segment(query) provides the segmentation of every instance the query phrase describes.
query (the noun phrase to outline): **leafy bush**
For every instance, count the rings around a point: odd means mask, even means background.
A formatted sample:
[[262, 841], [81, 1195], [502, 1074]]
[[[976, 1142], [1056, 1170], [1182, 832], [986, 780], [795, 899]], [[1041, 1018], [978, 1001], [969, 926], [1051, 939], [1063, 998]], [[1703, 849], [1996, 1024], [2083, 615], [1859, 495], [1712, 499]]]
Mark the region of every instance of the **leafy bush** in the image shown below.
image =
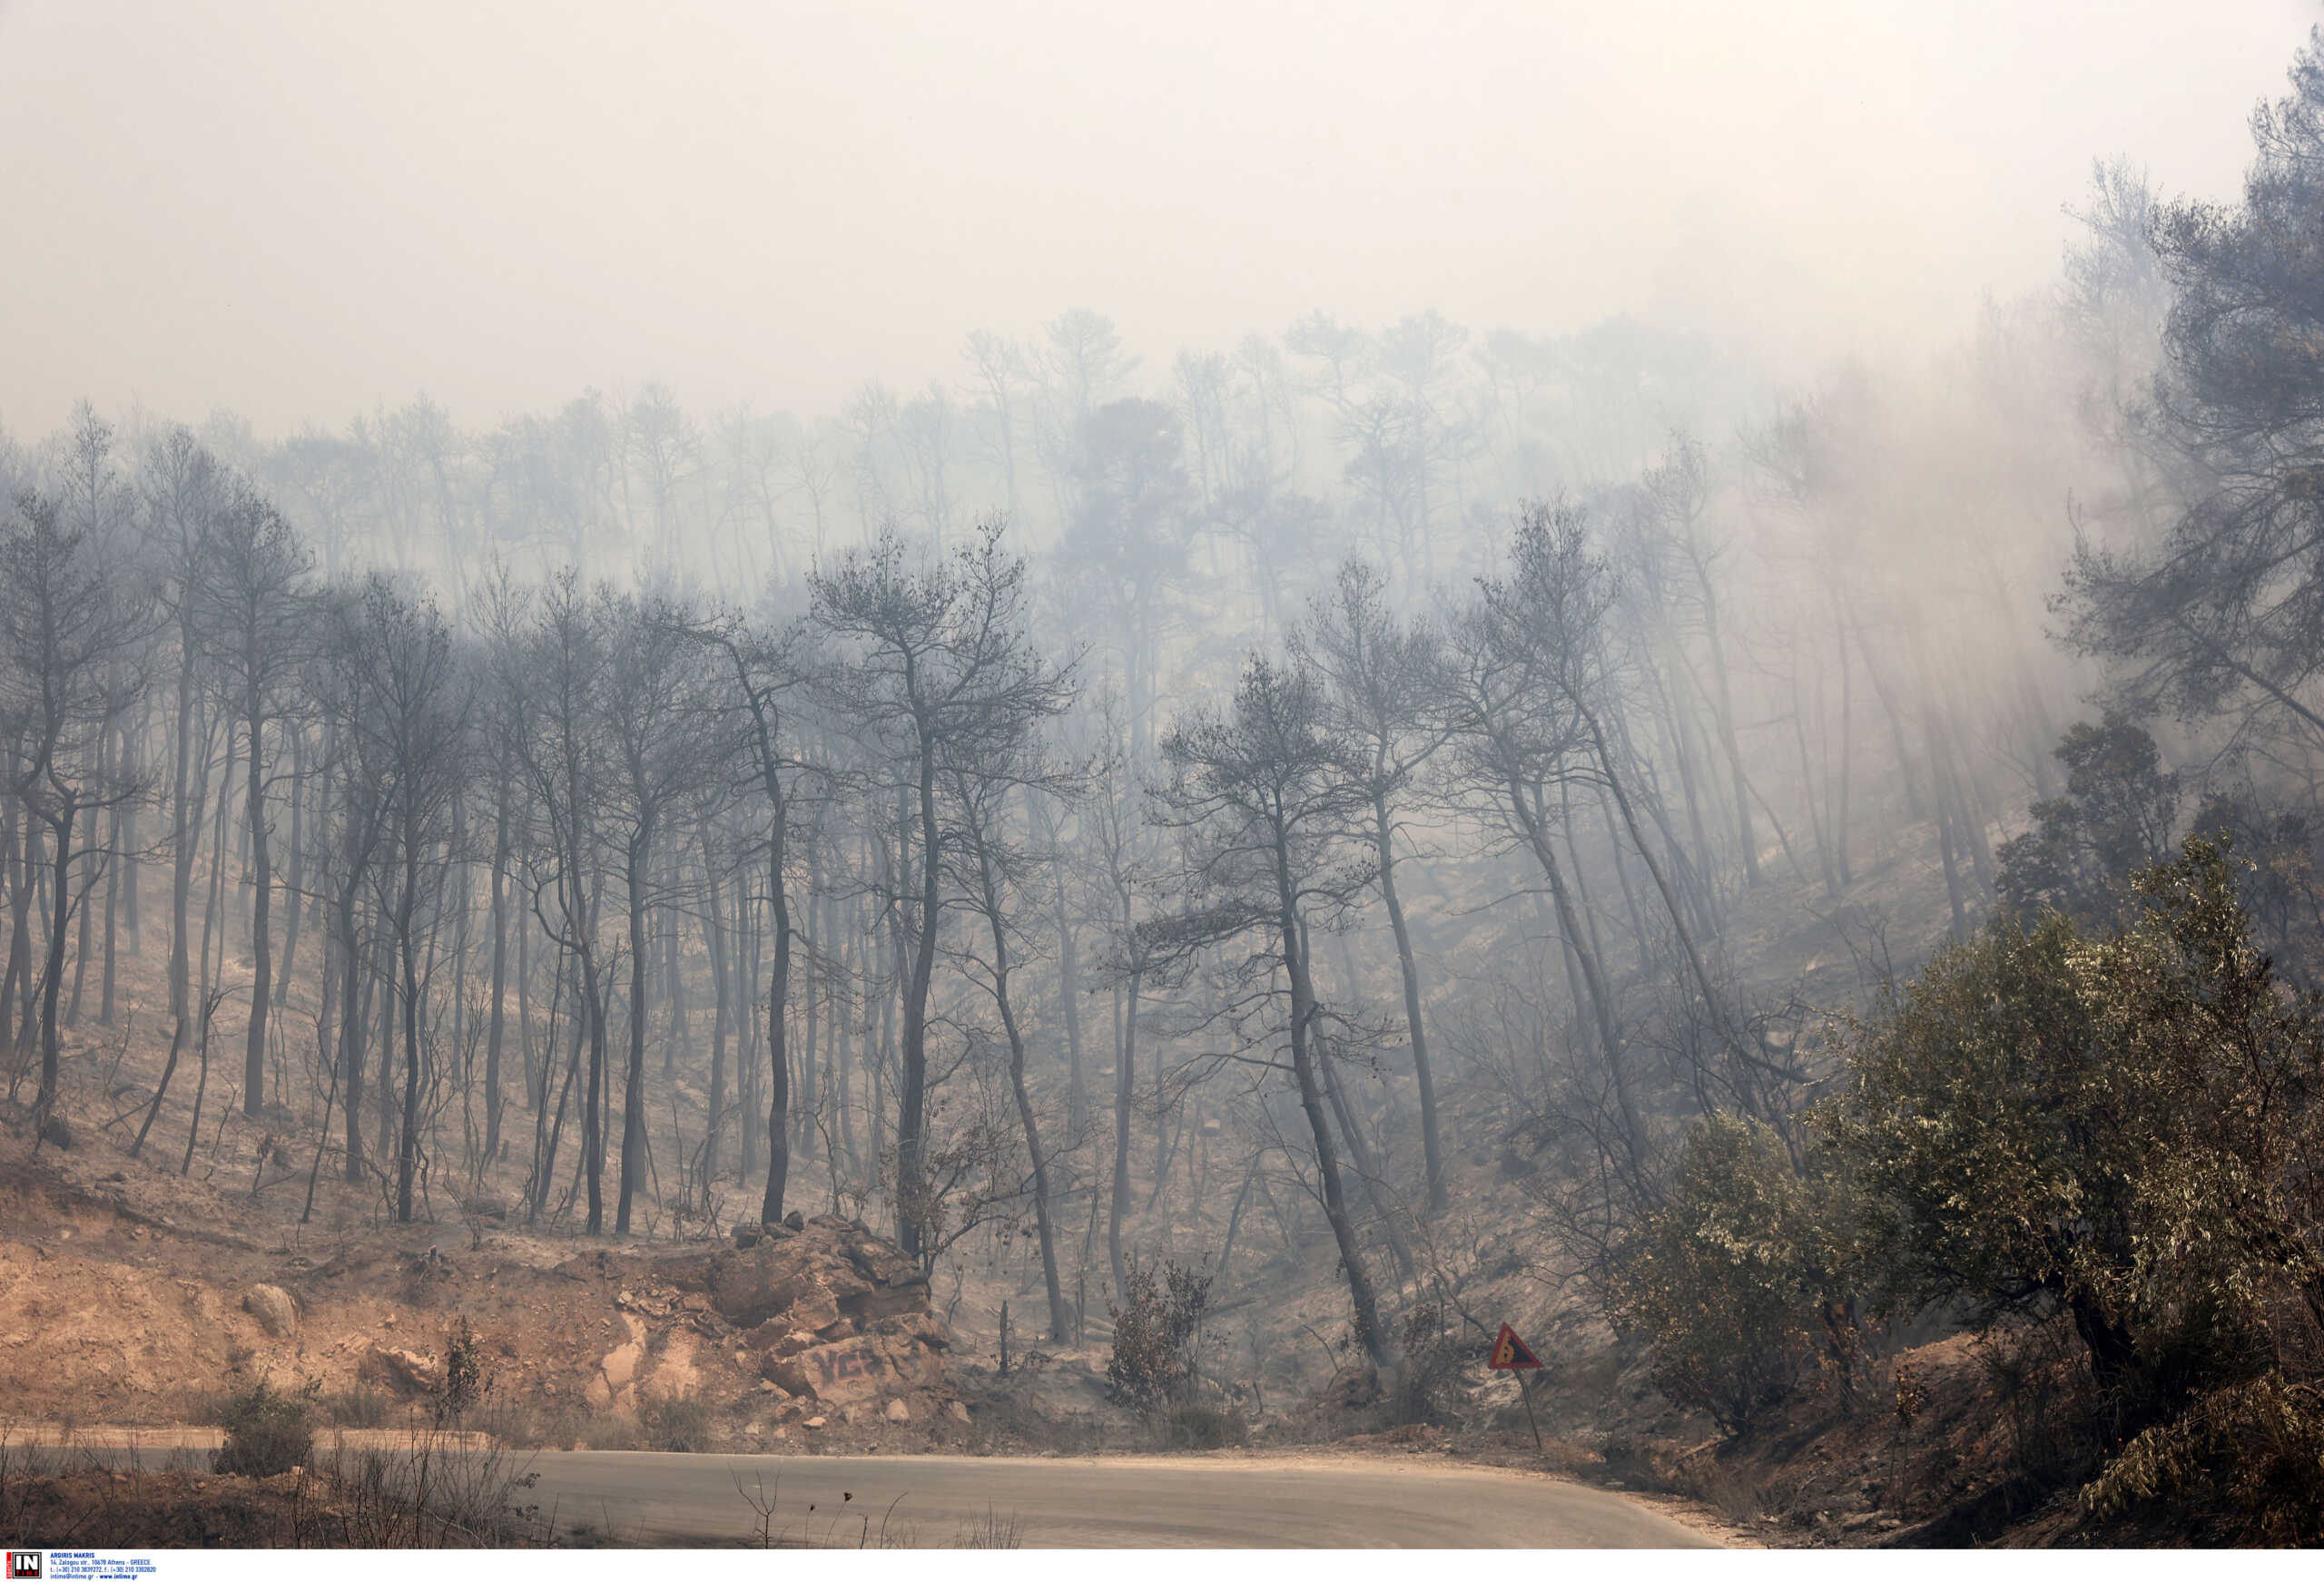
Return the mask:
[[1819, 1115], [1825, 1134], [1849, 1164], [1882, 1220], [1881, 1297], [1892, 1311], [1962, 1302], [1980, 1328], [2009, 1313], [2065, 1307], [2102, 1371], [2127, 1359], [2127, 1343], [2105, 1293], [2117, 1287], [2134, 1259], [2132, 1209], [2139, 1160], [2138, 1085], [2103, 1045], [2082, 983], [2083, 944], [2071, 919], [2053, 911], [2028, 932], [2012, 914], [1998, 917], [1967, 942], [1941, 950], [1916, 979], [1850, 1041], [1848, 1088]]
[[230, 1395], [219, 1409], [218, 1422], [225, 1430], [223, 1444], [211, 1458], [216, 1472], [254, 1477], [274, 1476], [308, 1464], [312, 1457], [313, 1435], [309, 1414], [317, 1391], [312, 1384], [298, 1394], [288, 1394], [275, 1389], [268, 1379], [262, 1378]]
[[2324, 1541], [2324, 1501], [2318, 1498], [2324, 1477], [2324, 1405], [2314, 1388], [2291, 1382], [2272, 1370], [2260, 1378], [2206, 1393], [2181, 1416], [2146, 1429], [2127, 1445], [2083, 1495], [2086, 1508], [2102, 1518], [2120, 1518], [2157, 1499], [2209, 1515], [2224, 1528], [2224, 1538], [2312, 1548]]
[[1707, 1411], [1729, 1434], [1741, 1434], [1821, 1364], [1851, 1383], [1863, 1350], [1855, 1303], [1844, 1286], [1848, 1243], [1838, 1185], [1828, 1174], [1802, 1174], [1779, 1137], [1760, 1123], [1721, 1112], [1694, 1126], [1669, 1194], [1620, 1260], [1614, 1306], [1617, 1322], [1652, 1341], [1656, 1384], [1675, 1402]]
[[2296, 808], [2280, 805], [2248, 787], [2236, 794], [2216, 793], [2207, 798], [2195, 814], [2191, 829], [2207, 839], [2218, 840], [2232, 853], [2238, 895], [2250, 917], [2254, 935], [2297, 981], [2312, 986], [2324, 965], [2324, 893], [2319, 893], [2316, 834], [2307, 815]]
[[1189, 1401], [1196, 1375], [1192, 1345], [1207, 1306], [1211, 1278], [1166, 1262], [1163, 1281], [1157, 1282], [1152, 1270], [1133, 1266], [1126, 1276], [1122, 1304], [1107, 1306], [1115, 1327], [1108, 1369], [1109, 1392], [1115, 1400], [1149, 1410]]
[[1962, 1309], [1981, 1330], [2012, 1317], [2070, 1325], [2085, 1360], [2100, 1415], [2093, 1443], [2122, 1447], [2091, 1488], [2091, 1509], [2106, 1516], [2156, 1494], [2207, 1500], [2247, 1534], [2324, 1531], [2324, 1201], [2315, 1190], [2314, 1160], [2324, 1156], [2324, 1002], [2280, 985], [2238, 891], [2241, 867], [2223, 844], [2190, 838], [2180, 857], [2137, 873], [2128, 893], [2137, 911], [2099, 938], [2054, 911], [2029, 929], [2007, 915], [1940, 956], [1852, 1042], [1849, 1088], [1820, 1112], [1820, 1127], [1872, 1204], [1880, 1297], [1891, 1312], [1937, 1304]]
[[2054, 752], [2068, 772], [2064, 796], [2032, 805], [2034, 828], [1999, 848], [1996, 886], [2005, 909], [2029, 920], [2043, 909], [2058, 909], [2084, 921], [2116, 917], [2133, 872], [2169, 857], [2179, 805], [2179, 778], [2162, 768], [2159, 751], [2149, 732], [2112, 711], [2096, 725], [2080, 722], [2067, 731]]
[[467, 1317], [458, 1317], [447, 1335], [443, 1379], [433, 1393], [432, 1412], [437, 1427], [455, 1426], [491, 1393], [495, 1381], [485, 1366], [481, 1347]]

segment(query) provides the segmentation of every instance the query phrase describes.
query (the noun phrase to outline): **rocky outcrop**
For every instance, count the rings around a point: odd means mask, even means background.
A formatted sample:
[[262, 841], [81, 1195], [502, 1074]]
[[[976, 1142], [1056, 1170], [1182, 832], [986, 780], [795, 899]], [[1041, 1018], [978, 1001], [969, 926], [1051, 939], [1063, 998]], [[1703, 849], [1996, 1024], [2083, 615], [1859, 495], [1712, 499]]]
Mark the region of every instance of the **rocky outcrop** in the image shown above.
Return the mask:
[[737, 1233], [734, 1247], [660, 1262], [655, 1271], [674, 1291], [675, 1310], [697, 1308], [736, 1331], [737, 1357], [786, 1396], [836, 1407], [884, 1406], [914, 1393], [942, 1392], [950, 1331], [931, 1311], [928, 1282], [910, 1257], [854, 1223], [823, 1215], [792, 1225], [748, 1226]]
[[369, 1348], [363, 1371], [374, 1379], [402, 1393], [425, 1394], [436, 1391], [442, 1384], [442, 1369], [434, 1358], [375, 1341]]
[[286, 1340], [295, 1334], [298, 1325], [298, 1312], [294, 1299], [281, 1288], [273, 1284], [261, 1283], [252, 1285], [244, 1292], [241, 1306], [272, 1339]]

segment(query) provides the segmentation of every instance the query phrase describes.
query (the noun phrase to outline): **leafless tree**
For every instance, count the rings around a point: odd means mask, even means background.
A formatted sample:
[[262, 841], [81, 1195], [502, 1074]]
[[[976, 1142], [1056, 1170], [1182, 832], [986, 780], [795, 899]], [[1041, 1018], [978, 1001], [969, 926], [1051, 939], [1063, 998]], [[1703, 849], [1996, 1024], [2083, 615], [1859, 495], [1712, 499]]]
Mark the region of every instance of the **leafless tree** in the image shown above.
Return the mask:
[[946, 902], [947, 776], [1014, 738], [1027, 719], [1052, 711], [1062, 673], [1040, 655], [1029, 632], [1024, 562], [1006, 551], [998, 522], [989, 522], [947, 559], [924, 559], [891, 533], [812, 579], [812, 620], [842, 651], [826, 680], [833, 708], [864, 735], [868, 752], [891, 773], [903, 807], [897, 831], [902, 858], [890, 902], [904, 944], [903, 999], [897, 1117], [897, 1208], [900, 1243], [914, 1256], [923, 1253], [931, 1210], [926, 1173], [929, 1002]]
[[144, 643], [156, 625], [153, 591], [123, 541], [69, 524], [58, 501], [31, 492], [19, 497], [0, 539], [0, 729], [15, 742], [7, 791], [45, 833], [48, 843], [48, 949], [38, 980], [38, 1044], [41, 1060], [36, 1126], [55, 1106], [60, 1057], [58, 1005], [73, 911], [84, 896], [95, 814], [144, 794], [142, 781], [122, 777], [104, 743], [149, 679]]
[[1308, 1122], [1324, 1208], [1340, 1253], [1357, 1339], [1375, 1365], [1387, 1366], [1393, 1354], [1344, 1190], [1317, 1047], [1318, 1005], [1308, 951], [1308, 924], [1318, 913], [1328, 923], [1345, 912], [1374, 880], [1369, 852], [1348, 835], [1368, 806], [1360, 751], [1335, 728], [1317, 676], [1304, 664], [1256, 655], [1247, 663], [1231, 705], [1222, 712], [1200, 707], [1181, 717], [1162, 743], [1171, 780], [1159, 793], [1159, 820], [1186, 833], [1185, 908], [1142, 925], [1145, 937], [1178, 955], [1255, 940], [1237, 964], [1245, 976], [1271, 978], [1279, 968], [1289, 990], [1279, 1025], [1299, 1102]]
[[1372, 845], [1375, 887], [1386, 911], [1395, 946], [1419, 1096], [1429, 1210], [1436, 1214], [1449, 1206], [1434, 1077], [1425, 1034], [1420, 970], [1395, 875], [1399, 840], [1409, 839], [1405, 823], [1416, 781], [1451, 733], [1450, 717], [1442, 705], [1440, 642], [1426, 624], [1400, 622], [1389, 610], [1383, 574], [1359, 559], [1344, 563], [1332, 594], [1317, 600], [1310, 620], [1295, 638], [1295, 648], [1324, 680], [1337, 730], [1356, 745], [1367, 803], [1359, 834]]
[[241, 758], [246, 776], [243, 807], [251, 855], [252, 905], [250, 931], [254, 969], [245, 1050], [243, 1113], [257, 1116], [265, 1101], [268, 1018], [273, 984], [272, 899], [275, 887], [268, 797], [272, 777], [269, 733], [300, 706], [295, 677], [314, 651], [307, 585], [310, 558], [296, 530], [270, 504], [254, 494], [241, 493], [217, 514], [199, 540], [185, 595], [245, 736]]

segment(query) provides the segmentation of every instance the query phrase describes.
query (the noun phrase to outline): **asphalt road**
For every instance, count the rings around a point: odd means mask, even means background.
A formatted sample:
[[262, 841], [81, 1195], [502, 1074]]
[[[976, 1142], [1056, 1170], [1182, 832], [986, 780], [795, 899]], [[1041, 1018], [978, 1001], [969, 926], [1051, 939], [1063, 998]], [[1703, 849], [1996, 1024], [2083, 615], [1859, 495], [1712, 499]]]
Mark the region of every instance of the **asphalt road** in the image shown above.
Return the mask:
[[758, 1539], [761, 1520], [746, 1495], [774, 1499], [771, 1533], [776, 1544], [881, 1545], [940, 1548], [970, 1543], [992, 1527], [1014, 1528], [1015, 1544], [1027, 1548], [1707, 1548], [1712, 1541], [1622, 1496], [1539, 1475], [1474, 1467], [1285, 1459], [1021, 1459], [939, 1457], [779, 1457], [543, 1451], [530, 1464], [540, 1479], [532, 1497], [565, 1528], [581, 1522], [616, 1541], [675, 1544]]

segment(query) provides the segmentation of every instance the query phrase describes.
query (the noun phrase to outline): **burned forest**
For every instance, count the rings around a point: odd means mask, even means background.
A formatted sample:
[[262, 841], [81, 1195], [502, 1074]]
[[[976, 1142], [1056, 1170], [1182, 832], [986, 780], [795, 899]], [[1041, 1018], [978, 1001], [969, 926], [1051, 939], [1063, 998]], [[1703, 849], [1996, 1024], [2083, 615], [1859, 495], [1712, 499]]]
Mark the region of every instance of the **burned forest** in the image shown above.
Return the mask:
[[[231, 383], [177, 411], [101, 389], [49, 412], [0, 373], [0, 1410], [31, 1462], [0, 1447], [0, 1517], [58, 1526], [114, 1435], [211, 1447], [216, 1479], [258, 1474], [227, 1542], [373, 1541], [626, 1541], [495, 1495], [454, 1516], [344, 1464], [404, 1431], [481, 1457], [650, 1449], [768, 1456], [1323, 1453], [1395, 1469], [1545, 1468], [1728, 1544], [2324, 1543], [2324, 32], [2251, 116], [2237, 187], [2184, 196], [2129, 155], [2088, 163], [2044, 271], [1921, 343], [1804, 354], [1624, 309], [1537, 333], [1408, 302], [1177, 339], [1068, 302], [897, 359], [889, 335], [814, 402], [771, 369], [468, 397], [452, 355], [423, 387], [238, 414]], [[766, 1542], [872, 1542], [873, 1528], [783, 1528], [770, 1494], [743, 1525]], [[158, 1504], [108, 1518], [174, 1543]]]

